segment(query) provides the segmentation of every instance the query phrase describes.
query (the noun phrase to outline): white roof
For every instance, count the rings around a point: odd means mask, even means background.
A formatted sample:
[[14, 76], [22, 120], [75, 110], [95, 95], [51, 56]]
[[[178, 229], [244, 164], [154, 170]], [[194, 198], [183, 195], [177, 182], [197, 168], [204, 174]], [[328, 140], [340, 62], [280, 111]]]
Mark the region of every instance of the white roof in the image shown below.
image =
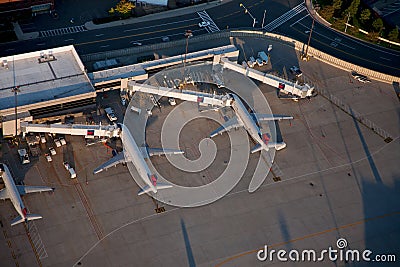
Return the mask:
[[[0, 111], [14, 107], [14, 94], [12, 90], [15, 86], [19, 86], [18, 99], [18, 106], [24, 106], [36, 103], [77, 95], [84, 93], [93, 92], [94, 90], [86, 74], [82, 63], [73, 46], [62, 47], [12, 56], [0, 58], [0, 89]], [[44, 55], [48, 56], [53, 55], [55, 60], [39, 63], [39, 58]], [[7, 66], [3, 66], [5, 62], [7, 62]]]

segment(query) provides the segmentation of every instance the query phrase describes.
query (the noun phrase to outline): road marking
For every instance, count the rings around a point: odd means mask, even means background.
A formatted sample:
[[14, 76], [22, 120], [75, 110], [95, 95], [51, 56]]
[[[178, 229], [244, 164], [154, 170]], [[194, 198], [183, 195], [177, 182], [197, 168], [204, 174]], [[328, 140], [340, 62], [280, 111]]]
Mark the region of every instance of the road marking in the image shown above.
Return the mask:
[[45, 43], [39, 43], [35, 45], [42, 46], [43, 46], [47, 44]]
[[109, 45], [104, 45], [99, 47], [104, 48], [111, 46]]
[[99, 37], [105, 35], [103, 34], [97, 34], [94, 36]]
[[297, 6], [293, 8], [287, 12], [283, 14], [279, 17], [272, 21], [263, 28], [265, 30], [269, 32], [275, 29], [289, 20], [298, 14], [306, 10], [306, 7], [302, 3]]
[[66, 42], [75, 40], [72, 38], [70, 39], [63, 40]]
[[392, 60], [387, 58], [381, 57], [379, 58], [389, 61], [390, 61]]
[[[162, 37], [150, 37], [152, 38], [141, 39], [136, 41], [132, 41], [129, 43], [136, 42], [140, 42], [152, 40], [156, 39], [160, 39]], [[173, 34], [167, 35], [168, 37], [175, 36], [182, 36], [182, 33], [175, 33], [177, 34]], [[199, 29], [201, 30], [192, 30], [193, 33], [197, 32], [201, 32], [203, 30]]]
[[212, 32], [219, 32], [220, 30], [219, 28], [211, 18], [205, 10], [198, 12], [197, 13], [202, 20], [204, 22], [208, 22], [209, 24], [208, 26], [204, 27], [209, 33]]
[[75, 33], [80, 32], [87, 31], [87, 29], [82, 25], [80, 26], [76, 26], [64, 28], [55, 29], [43, 31], [40, 31], [40, 37], [48, 37], [60, 35]]
[[157, 28], [161, 26], [165, 26], [174, 24], [178, 24], [179, 23], [191, 21], [198, 20], [198, 18], [192, 18], [194, 19], [190, 19], [179, 21], [173, 22], [161, 24], [149, 26], [138, 28], [131, 29], [125, 30], [123, 31], [126, 32], [135, 31], [145, 29], [153, 28]]
[[[144, 32], [136, 34], [129, 35], [116, 37], [106, 39], [90, 41], [76, 44], [74, 44], [75, 46], [91, 44], [108, 41], [124, 39], [129, 38], [146, 35], [154, 33], [161, 33], [175, 30], [182, 29], [186, 29], [189, 27], [191, 27], [196, 25], [198, 24], [192, 24], [190, 25], [185, 25], [173, 28], [165, 29], [154, 31], [148, 32]], [[171, 36], [173, 35], [168, 35]], [[160, 38], [162, 37], [157, 37]]]
[[[321, 36], [331, 41], [330, 45], [334, 47], [336, 47], [338, 44], [342, 39], [338, 37], [336, 37], [333, 39], [330, 38], [324, 35], [319, 33], [316, 29], [314, 29], [313, 32], [313, 34], [316, 34]], [[355, 50], [355, 48], [351, 46], [341, 43], [339, 43], [343, 46], [347, 47], [347, 48]], [[297, 23], [300, 25], [308, 29], [308, 27], [301, 23]], [[317, 27], [313, 27], [315, 28]]]
[[[306, 15], [295, 22], [290, 25], [290, 27], [291, 27], [305, 18], [309, 16], [309, 14]], [[308, 32], [309, 34], [309, 31]]]

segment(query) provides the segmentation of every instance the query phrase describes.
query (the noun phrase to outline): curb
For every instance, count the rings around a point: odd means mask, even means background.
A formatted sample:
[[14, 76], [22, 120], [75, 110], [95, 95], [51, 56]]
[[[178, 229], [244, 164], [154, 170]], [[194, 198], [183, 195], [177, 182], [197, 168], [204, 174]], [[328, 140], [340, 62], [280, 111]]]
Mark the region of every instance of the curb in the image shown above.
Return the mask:
[[184, 15], [212, 8], [229, 2], [232, 0], [226, 0], [222, 2], [222, 0], [216, 0], [216, 1], [205, 3], [199, 5], [181, 8], [173, 10], [164, 11], [164, 12], [150, 14], [142, 17], [137, 18], [133, 18], [117, 21], [97, 25], [90, 21], [87, 22], [83, 25], [89, 30], [93, 30], [112, 27], [126, 25], [139, 23], [149, 21], [153, 21], [159, 19], [163, 19], [177, 16]]

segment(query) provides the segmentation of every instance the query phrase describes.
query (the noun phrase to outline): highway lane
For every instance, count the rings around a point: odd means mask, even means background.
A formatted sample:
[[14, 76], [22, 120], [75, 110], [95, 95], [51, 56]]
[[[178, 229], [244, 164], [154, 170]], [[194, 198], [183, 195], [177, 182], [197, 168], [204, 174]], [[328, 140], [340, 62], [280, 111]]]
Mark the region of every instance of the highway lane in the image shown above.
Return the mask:
[[[332, 30], [316, 22], [314, 28], [311, 40], [311, 46], [327, 53], [333, 56], [352, 63], [358, 65], [366, 67], [370, 69], [395, 75], [400, 75], [400, 52], [364, 42]], [[277, 28], [275, 32], [289, 36], [306, 44], [308, 40], [309, 33], [312, 23], [312, 19], [306, 12], [302, 12]]]
[[[161, 37], [171, 35], [173, 39], [180, 38], [176, 31], [181, 31], [183, 39], [183, 34], [186, 29], [190, 29], [200, 34], [202, 33], [206, 34], [208, 31], [203, 31], [197, 26], [202, 20], [196, 12], [190, 14], [158, 20], [125, 25], [111, 28], [106, 28], [57, 36], [43, 37], [37, 39], [6, 44], [0, 44], [0, 56], [16, 54], [54, 47], [72, 44], [76, 45], [78, 50], [84, 54], [129, 47], [133, 46], [129, 42], [134, 41], [142, 42], [144, 44], [157, 43], [161, 41]], [[247, 27], [252, 24], [251, 18], [239, 6], [238, 1], [233, 1], [226, 4], [207, 10], [210, 16], [221, 29], [230, 28]], [[262, 18], [263, 12], [259, 7], [265, 4], [265, 1], [253, 0], [241, 1], [249, 9], [251, 13]], [[283, 12], [289, 7], [275, 3], [273, 7], [278, 12]]]
[[[0, 56], [15, 54], [66, 45], [74, 44], [80, 54], [86, 54], [131, 47], [135, 41], [145, 44], [160, 43], [163, 36], [168, 36], [172, 40], [184, 38], [183, 33], [188, 29], [192, 30], [195, 35], [208, 34], [205, 28], [198, 28], [198, 23], [203, 21], [198, 14], [194, 13], [151, 21], [100, 29], [57, 36], [39, 38], [34, 40], [24, 41], [0, 45]], [[316, 23], [311, 44], [315, 48], [342, 59], [371, 69], [394, 75], [400, 75], [400, 52], [395, 51], [365, 43], [348, 37]], [[273, 24], [272, 31], [288, 36], [303, 42], [307, 42], [308, 35], [306, 31], [310, 29], [311, 19], [306, 10], [299, 0], [283, 3], [276, 1], [268, 1], [251, 0], [247, 1], [241, 1], [257, 20], [256, 28], [260, 29], [265, 9], [266, 14], [264, 25]], [[205, 11], [220, 29], [249, 28], [253, 24], [253, 20], [239, 5], [240, 1], [232, 1]], [[295, 14], [291, 19], [284, 19], [275, 23], [274, 20], [283, 14], [291, 12]], [[292, 12], [294, 7], [297, 13]]]

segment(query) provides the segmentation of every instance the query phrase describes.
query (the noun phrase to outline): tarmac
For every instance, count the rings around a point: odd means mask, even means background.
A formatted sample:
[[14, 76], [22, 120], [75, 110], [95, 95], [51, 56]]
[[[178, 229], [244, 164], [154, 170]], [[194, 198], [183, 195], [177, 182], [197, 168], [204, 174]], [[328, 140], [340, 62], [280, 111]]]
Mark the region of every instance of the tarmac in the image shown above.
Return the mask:
[[[398, 164], [400, 156], [398, 108], [399, 101], [392, 85], [374, 81], [364, 84], [357, 81], [348, 73], [317, 61], [299, 62], [297, 52], [276, 42], [264, 43], [258, 39], [235, 39], [243, 43], [239, 60], [249, 56], [272, 43], [271, 64], [264, 68], [280, 72], [283, 66], [299, 65], [304, 75], [317, 81], [317, 85], [340, 99], [390, 133], [394, 140], [388, 143], [321, 96], [297, 102], [278, 99], [276, 89], [263, 84], [258, 84], [274, 114], [293, 115], [294, 121], [280, 123], [283, 139], [288, 147], [276, 153], [274, 164], [278, 169], [269, 173], [265, 182], [256, 192], [249, 194], [248, 187], [257, 163], [257, 155], [244, 151], [240, 152], [249, 156], [249, 161], [240, 181], [226, 196], [208, 205], [194, 208], [177, 208], [154, 201], [146, 195], [136, 196], [139, 188], [126, 167], [118, 166], [95, 176], [91, 171], [111, 157], [111, 150], [101, 144], [86, 147], [82, 137], [66, 136], [68, 145], [59, 149], [51, 164], [42, 157], [33, 160], [33, 164], [20, 166], [14, 149], [3, 143], [3, 161], [7, 161], [18, 180], [30, 185], [45, 185], [57, 187], [54, 194], [33, 194], [22, 198], [30, 211], [42, 215], [43, 219], [34, 222], [29, 237], [22, 224], [11, 228], [9, 222], [17, 215], [9, 201], [0, 202], [1, 213], [0, 258], [3, 266], [200, 266], [287, 266], [287, 262], [257, 260], [257, 251], [267, 245], [272, 249], [314, 249], [319, 252], [330, 247], [337, 249], [337, 238], [347, 239], [347, 249], [371, 250], [374, 254], [397, 254], [397, 262], [385, 263], [385, 266], [397, 266], [400, 255], [400, 212], [398, 208], [400, 175]], [[178, 171], [161, 156], [151, 160], [158, 172], [186, 185], [200, 185], [210, 181], [224, 169], [229, 143], [229, 135], [221, 135], [214, 139], [218, 152], [211, 168], [192, 176]], [[183, 143], [193, 151], [187, 155], [194, 159], [199, 156], [197, 143], [217, 125], [199, 118], [183, 129]], [[159, 144], [159, 127], [172, 109], [164, 100], [165, 105], [161, 110], [153, 109], [153, 116], [147, 127], [147, 142], [151, 147]], [[125, 108], [120, 106], [118, 92], [107, 92], [107, 98], [100, 99], [102, 105], [111, 105], [116, 111], [120, 121]], [[295, 263], [304, 266], [346, 266], [352, 263], [337, 260], [333, 262], [326, 258], [323, 262]], [[62, 164], [66, 159], [74, 164], [78, 176], [76, 180], [70, 179]], [[371, 265], [366, 262], [356, 262], [356, 266]]]

